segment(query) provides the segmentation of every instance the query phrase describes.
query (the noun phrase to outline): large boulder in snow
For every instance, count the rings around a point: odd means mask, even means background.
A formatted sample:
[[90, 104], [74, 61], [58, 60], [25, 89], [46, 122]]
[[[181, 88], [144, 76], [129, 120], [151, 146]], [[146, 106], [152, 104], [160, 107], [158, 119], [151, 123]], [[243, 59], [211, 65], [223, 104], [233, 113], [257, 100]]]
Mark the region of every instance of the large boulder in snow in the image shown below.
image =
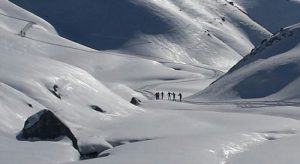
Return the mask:
[[18, 139], [23, 140], [56, 140], [62, 137], [68, 137], [72, 142], [74, 148], [77, 149], [81, 156], [81, 159], [87, 159], [97, 157], [99, 153], [105, 150], [112, 148], [112, 146], [104, 140], [97, 138], [89, 138], [88, 140], [84, 139], [84, 140], [77, 139], [71, 131], [54, 113], [50, 111], [45, 109], [33, 115], [27, 119], [21, 132], [17, 137]]
[[136, 105], [140, 105], [141, 104], [141, 100], [137, 99], [139, 98], [133, 97], [132, 98], [130, 102], [132, 104]]
[[60, 138], [61, 137], [67, 136], [72, 142], [74, 148], [78, 150], [78, 147], [77, 140], [71, 131], [54, 113], [50, 111], [45, 109], [33, 115], [27, 119], [21, 132], [17, 137], [19, 139], [24, 139], [45, 140], [55, 140]]

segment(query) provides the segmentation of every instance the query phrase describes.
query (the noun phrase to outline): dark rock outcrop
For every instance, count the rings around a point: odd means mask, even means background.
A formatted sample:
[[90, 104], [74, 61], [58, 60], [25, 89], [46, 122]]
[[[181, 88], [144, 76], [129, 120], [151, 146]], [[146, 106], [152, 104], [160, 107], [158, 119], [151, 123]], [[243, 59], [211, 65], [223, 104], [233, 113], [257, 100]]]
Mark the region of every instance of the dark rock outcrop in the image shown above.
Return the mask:
[[97, 158], [100, 153], [106, 150], [111, 148], [112, 146], [108, 144], [108, 145], [88, 143], [81, 143], [74, 135], [71, 131], [54, 113], [50, 111], [45, 109], [35, 114], [28, 118], [25, 122], [24, 127], [17, 137], [15, 137], [19, 140], [38, 141], [48, 141], [59, 140], [64, 137], [68, 137], [72, 142], [73, 147], [80, 153], [80, 159], [82, 160], [86, 159]]
[[33, 108], [33, 105], [29, 103], [26, 104], [31, 108]]
[[137, 105], [137, 106], [141, 104], [141, 100], [137, 99], [139, 98], [133, 97], [132, 98], [130, 102], [132, 104]]
[[59, 99], [61, 99], [61, 95], [58, 91], [59, 88], [58, 85], [55, 84], [52, 88], [53, 89], [48, 89], [51, 93]]
[[111, 149], [113, 146], [108, 143], [107, 144], [101, 143], [84, 143], [86, 144], [79, 143], [79, 150], [81, 155], [80, 159], [82, 160], [96, 158], [98, 157], [98, 155], [106, 150]]
[[74, 148], [78, 150], [78, 145], [77, 140], [76, 138], [68, 127], [55, 115], [50, 111], [45, 109], [35, 114], [27, 119], [21, 132], [17, 137], [17, 139], [22, 140], [56, 140], [60, 138], [65, 136], [69, 138], [72, 142]]
[[86, 160], [90, 159], [97, 158], [99, 154], [98, 152], [93, 152], [95, 153], [86, 154], [82, 154], [80, 158], [80, 160]]
[[98, 106], [96, 105], [90, 105], [90, 107], [94, 110], [102, 113], [106, 113], [107, 112]]

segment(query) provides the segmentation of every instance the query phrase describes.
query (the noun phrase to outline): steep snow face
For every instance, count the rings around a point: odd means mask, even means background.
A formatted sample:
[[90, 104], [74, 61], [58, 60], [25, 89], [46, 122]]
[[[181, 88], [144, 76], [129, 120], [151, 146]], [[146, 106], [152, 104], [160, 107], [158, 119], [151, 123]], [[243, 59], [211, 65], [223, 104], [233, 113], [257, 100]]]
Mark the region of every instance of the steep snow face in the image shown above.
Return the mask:
[[263, 41], [261, 45], [256, 48], [247, 56], [237, 64], [225, 75], [202, 92], [190, 98], [192, 99], [196, 99], [200, 97], [214, 99], [214, 97], [221, 99], [233, 99], [237, 98], [248, 99], [263, 98], [273, 100], [286, 100], [299, 99], [300, 97], [299, 91], [300, 69], [300, 59], [299, 55], [300, 51], [300, 24], [298, 24], [282, 29], [272, 37]]
[[273, 1], [267, 0], [230, 0], [232, 1], [243, 10], [254, 20], [256, 21], [264, 27], [274, 33], [278, 31], [278, 29], [300, 22], [300, 1], [296, 0], [271, 0]]
[[[77, 137], [82, 144], [88, 140], [82, 134], [88, 135], [86, 131], [99, 131], [103, 123], [133, 114], [142, 111], [141, 109], [132, 105], [127, 101], [118, 96], [91, 75], [88, 71], [94, 73], [97, 67], [90, 62], [99, 63], [101, 55], [95, 60], [94, 56], [82, 53], [93, 51], [88, 48], [59, 37], [47, 24], [42, 24], [43, 20], [39, 19], [31, 14], [12, 5], [7, 1], [1, 1], [1, 12], [5, 14], [0, 16], [0, 88], [1, 92], [0, 109], [1, 113], [0, 120], [0, 139], [8, 137], [9, 143], [3, 144], [7, 147], [14, 147], [23, 151], [29, 144], [22, 144], [16, 146], [18, 141], [14, 138], [22, 128], [25, 120], [31, 115], [43, 109], [49, 109], [59, 117], [72, 131]], [[68, 143], [59, 142], [49, 149], [54, 151], [53, 156], [63, 152], [67, 153], [56, 160], [62, 162], [78, 159], [78, 152], [74, 151]], [[26, 33], [26, 37], [22, 37], [18, 35], [19, 31], [28, 23], [27, 20], [33, 20], [40, 24], [33, 25]], [[112, 58], [110, 67], [123, 64], [130, 60], [115, 56]], [[39, 161], [49, 161], [45, 151], [38, 153], [42, 156]], [[100, 108], [104, 111], [100, 113], [92, 108], [96, 106]], [[47, 147], [48, 144], [32, 144], [38, 147]], [[36, 152], [34, 150], [30, 150], [28, 154]], [[104, 69], [105, 62], [99, 70]], [[108, 61], [109, 57], [102, 59]], [[67, 60], [69, 64], [62, 61]], [[96, 74], [100, 77], [102, 74]], [[4, 154], [8, 152], [3, 150]], [[17, 159], [22, 160], [22, 157]]]
[[246, 15], [225, 1], [209, 1], [211, 0], [200, 1], [186, 0], [188, 1], [166, 0], [159, 1], [151, 0], [126, 0], [122, 1], [116, 0], [93, 0], [85, 1], [81, 0], [53, 1], [35, 1], [13, 0], [11, 1], [42, 17], [54, 25], [60, 35], [98, 50], [117, 49], [133, 54], [144, 57], [154, 57], [158, 60], [165, 59], [183, 63], [204, 64], [224, 70], [228, 69], [241, 59], [241, 55], [245, 55], [262, 39], [271, 34], [262, 27], [254, 22]]

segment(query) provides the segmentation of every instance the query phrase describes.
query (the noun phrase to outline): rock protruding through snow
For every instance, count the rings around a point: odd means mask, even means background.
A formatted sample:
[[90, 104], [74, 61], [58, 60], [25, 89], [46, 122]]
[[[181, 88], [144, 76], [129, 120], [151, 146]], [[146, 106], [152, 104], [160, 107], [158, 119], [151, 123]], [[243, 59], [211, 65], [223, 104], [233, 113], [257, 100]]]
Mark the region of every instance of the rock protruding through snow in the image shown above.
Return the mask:
[[52, 112], [48, 110], [44, 109], [28, 118], [25, 122], [24, 127], [21, 132], [17, 137], [18, 139], [23, 140], [21, 139], [32, 140], [56, 140], [62, 137], [68, 137], [72, 142], [74, 148], [78, 150], [79, 150], [76, 137], [74, 135], [68, 127]]
[[90, 105], [90, 107], [94, 110], [98, 112], [105, 113], [107, 112], [98, 106], [96, 105]]
[[141, 100], [137, 99], [139, 98], [133, 97], [132, 98], [130, 102], [132, 104], [137, 105], [137, 106], [141, 104]]
[[21, 140], [40, 141], [59, 140], [64, 137], [68, 137], [72, 142], [73, 147], [80, 153], [82, 160], [86, 159], [95, 158], [102, 152], [113, 147], [105, 141], [98, 143], [94, 139], [90, 139], [90, 141], [81, 141], [77, 139], [68, 126], [61, 121], [54, 113], [49, 110], [44, 109], [28, 118], [25, 122], [24, 127], [17, 137], [17, 139]]

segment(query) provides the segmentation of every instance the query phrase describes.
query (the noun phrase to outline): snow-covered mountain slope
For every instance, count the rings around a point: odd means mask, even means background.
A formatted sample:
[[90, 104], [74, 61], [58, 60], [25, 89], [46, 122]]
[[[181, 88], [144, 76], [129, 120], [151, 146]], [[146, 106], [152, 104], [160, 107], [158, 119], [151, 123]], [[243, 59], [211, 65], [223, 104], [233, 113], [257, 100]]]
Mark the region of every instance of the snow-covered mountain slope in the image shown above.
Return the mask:
[[256, 21], [264, 27], [274, 33], [278, 31], [278, 29], [294, 24], [300, 22], [300, 16], [299, 18], [300, 12], [300, 1], [298, 0], [271, 0], [273, 1], [267, 0], [250, 0], [252, 1], [246, 0], [227, 0], [234, 2], [234, 4], [244, 11], [255, 21]]
[[[26, 32], [26, 36], [21, 40], [19, 44], [10, 44], [12, 40], [1, 40], [6, 46], [2, 47], [8, 51], [11, 49], [15, 49], [21, 53], [27, 53], [29, 48], [33, 55], [35, 55], [49, 58], [77, 66], [85, 70], [101, 81], [112, 84], [113, 83], [120, 83], [125, 84], [137, 90], [145, 81], [168, 81], [168, 79], [178, 80], [189, 77], [195, 77], [202, 78], [214, 76], [214, 71], [203, 66], [191, 66], [183, 64], [176, 64], [171, 61], [163, 59], [158, 59], [164, 64], [161, 64], [155, 61], [135, 57], [127, 53], [114, 52], [108, 51], [99, 52], [67, 40], [58, 36], [54, 33], [50, 33], [42, 29], [45, 27], [38, 24], [35, 25]], [[13, 19], [9, 17], [1, 16], [1, 20], [3, 20], [2, 26], [8, 27], [14, 33], [18, 33], [29, 22]], [[31, 18], [34, 16], [27, 17], [25, 13], [19, 17], [30, 21], [38, 18], [37, 17]], [[14, 5], [7, 1], [2, 1], [0, 2], [11, 8], [15, 9]], [[11, 12], [10, 10], [6, 11], [4, 7], [2, 12], [7, 13]], [[182, 71], [177, 71], [173, 69], [179, 69]], [[10, 24], [15, 24], [11, 28]], [[188, 72], [196, 72], [197, 74]]]
[[[7, 1], [0, 1], [1, 5], [0, 26], [0, 54], [1, 58], [0, 65], [0, 81], [3, 87], [3, 97], [1, 101], [1, 135], [5, 136], [10, 142], [1, 145], [22, 150], [32, 146], [32, 150], [16, 159], [17, 163], [21, 162], [31, 154], [37, 152], [34, 148], [45, 147], [49, 144], [53, 144], [53, 155], [60, 156], [54, 162], [61, 162], [77, 160], [79, 155], [72, 147], [70, 143], [62, 141], [54, 144], [50, 142], [41, 145], [37, 144], [28, 145], [27, 143], [16, 146], [18, 142], [15, 137], [22, 128], [25, 120], [31, 115], [46, 108], [53, 112], [69, 127], [77, 138], [80, 145], [87, 148], [102, 145], [111, 145], [106, 142], [106, 134], [102, 133], [105, 125], [118, 120], [122, 117], [133, 115], [143, 110], [130, 104], [129, 101], [132, 96], [145, 97], [133, 90], [147, 86], [147, 90], [155, 87], [154, 83], [165, 83], [169, 81], [178, 82], [188, 80], [196, 80], [204, 83], [195, 84], [196, 88], [206, 86], [219, 75], [219, 71], [200, 65], [195, 66], [178, 63], [163, 59], [159, 62], [133, 56], [127, 53], [114, 51], [104, 51], [100, 52], [73, 42], [58, 36], [54, 29], [48, 23]], [[21, 29], [32, 21], [36, 22], [26, 32], [25, 38], [19, 35]], [[39, 161], [48, 162], [52, 157], [45, 155], [46, 151], [40, 153]], [[122, 96], [125, 100], [118, 96], [101, 83], [102, 82]], [[100, 107], [105, 113], [95, 111], [92, 106]], [[9, 152], [3, 149], [3, 155]], [[33, 163], [29, 159], [27, 163]], [[152, 98], [151, 91], [149, 97]]]
[[270, 35], [268, 31], [253, 21], [246, 15], [225, 1], [212, 1], [208, 0], [202, 1], [185, 0], [187, 1], [167, 0], [156, 1], [154, 0], [126, 0], [122, 1], [116, 0], [93, 0], [85, 1], [81, 0], [53, 1], [45, 1], [11, 0], [16, 4], [40, 16], [54, 25], [60, 35], [77, 42], [99, 50], [112, 49], [119, 49], [139, 56], [160, 58], [178, 62], [198, 64], [202, 64], [224, 70], [228, 69], [244, 55], [248, 53], [260, 40]]
[[[93, 51], [88, 48], [69, 41], [58, 36], [52, 26], [35, 16], [13, 5], [7, 1], [0, 1], [0, 6], [1, 11], [4, 15], [0, 15], [0, 91], [0, 108], [1, 114], [0, 119], [1, 147], [1, 162], [7, 161], [18, 163], [33, 163], [28, 157], [35, 153], [38, 156], [31, 158], [38, 163], [51, 163], [56, 156], [55, 162], [65, 162], [79, 159], [79, 155], [69, 142], [65, 141], [44, 143], [17, 143], [16, 136], [21, 130], [26, 119], [33, 114], [43, 109], [48, 109], [55, 113], [72, 131], [78, 139], [79, 144], [85, 144], [90, 136], [88, 132], [97, 130], [99, 135], [100, 127], [104, 122], [133, 114], [143, 110], [132, 105], [127, 101], [117, 95], [86, 71], [94, 72], [91, 70], [97, 68], [87, 62], [82, 64], [83, 60], [90, 61], [96, 59], [82, 52], [84, 51]], [[36, 22], [41, 24], [33, 25], [27, 33], [28, 38], [22, 37], [18, 35], [21, 29], [28, 23], [27, 20]], [[121, 65], [130, 59], [125, 60], [124, 57], [116, 57], [111, 57], [112, 64]], [[8, 154], [15, 155], [20, 153], [24, 154], [20, 158], [12, 159]], [[89, 141], [89, 144], [105, 144], [105, 140], [95, 142]], [[81, 63], [81, 67], [86, 69], [87, 71], [73, 65], [71, 63]], [[105, 112], [98, 112], [92, 108], [96, 106], [100, 108]], [[99, 62], [100, 56], [93, 62], [95, 63]], [[64, 59], [69, 61], [69, 64], [63, 62]], [[45, 151], [40, 151], [37, 149], [45, 149]], [[146, 61], [147, 64], [153, 61]], [[27, 150], [25, 153], [20, 150]], [[70, 57], [74, 54], [74, 58]], [[83, 66], [90, 66], [89, 68]], [[170, 68], [164, 68], [170, 70]]]
[[[104, 122], [112, 119], [116, 119], [116, 116], [123, 117], [141, 110], [131, 104], [113, 93], [98, 81], [85, 71], [76, 67], [57, 61], [48, 58], [31, 55], [36, 51], [31, 51], [28, 46], [27, 53], [17, 48], [24, 46], [24, 39], [12, 33], [5, 31], [1, 31], [1, 42], [0, 80], [2, 84], [3, 91], [1, 101], [1, 133], [15, 137], [22, 128], [25, 120], [32, 114], [38, 111], [46, 108], [52, 111], [61, 119], [66, 123], [81, 143], [85, 143], [87, 137], [80, 134], [85, 134], [92, 129], [99, 129], [100, 122]], [[71, 153], [73, 156], [65, 156], [56, 160], [68, 161], [71, 159], [78, 159], [78, 153]], [[95, 111], [91, 106], [98, 106], [106, 113]], [[66, 150], [73, 150], [68, 146], [62, 146], [63, 150], [56, 153], [61, 153]], [[14, 43], [15, 49], [10, 49], [8, 44]], [[10, 144], [4, 144], [9, 147], [15, 145], [11, 140]], [[37, 150], [28, 151], [28, 154], [32, 153]], [[48, 157], [44, 154], [41, 160]], [[21, 144], [20, 149], [24, 149]], [[57, 149], [54, 146], [53, 150]]]
[[231, 99], [240, 98], [244, 99], [265, 98], [272, 100], [291, 100], [300, 98], [299, 89], [299, 81], [300, 73], [299, 69], [300, 59], [299, 55], [300, 51], [300, 24], [296, 24], [280, 30], [280, 31], [272, 37], [263, 41], [261, 45], [255, 48], [251, 53], [238, 63], [226, 74], [211, 85], [207, 89], [192, 97], [192, 99], [196, 99], [202, 97], [214, 99], [214, 98], [223, 99]]
[[[27, 22], [21, 21], [3, 16], [5, 17], [1, 17], [1, 25], [10, 28], [10, 32], [3, 28], [1, 28], [1, 38], [0, 42], [1, 50], [1, 82], [6, 84], [32, 98], [38, 101], [46, 107], [55, 110], [63, 108], [62, 106], [68, 107], [69, 106], [75, 110], [88, 107], [91, 101], [99, 102], [108, 109], [108, 114], [110, 109], [112, 109], [111, 114], [113, 115], [122, 111], [131, 110], [135, 108], [119, 97], [114, 94], [87, 72], [77, 67], [49, 58], [55, 58], [55, 56], [61, 47], [56, 47], [53, 45], [38, 41], [38, 39], [49, 36], [49, 41], [56, 44], [72, 45], [76, 48], [89, 49], [74, 43], [73, 43], [57, 36], [55, 33], [49, 32], [43, 26], [35, 25], [27, 35], [33, 38], [29, 38], [21, 37], [16, 34], [20, 28], [24, 26]], [[66, 102], [57, 100], [60, 100], [54, 95], [49, 91], [53, 89], [54, 85], [57, 85], [61, 96], [65, 95]], [[65, 51], [61, 51], [60, 53], [64, 53], [71, 54], [72, 49], [65, 48]], [[9, 8], [3, 8], [11, 12], [10, 8], [15, 9], [14, 5]], [[33, 16], [29, 15], [27, 19], [36, 18]], [[8, 4], [9, 2], [2, 1], [1, 4]], [[10, 27], [9, 25], [14, 23], [15, 26]], [[109, 103], [109, 101], [113, 101], [115, 103]], [[21, 17], [26, 19], [26, 16]], [[64, 56], [60, 56], [62, 59]], [[80, 105], [75, 103], [80, 103]]]
[[[21, 92], [5, 84], [0, 79], [0, 110], [1, 114], [0, 118], [0, 146], [0, 159], [1, 163], [32, 163], [33, 160], [36, 163], [52, 163], [54, 159], [61, 162], [66, 162], [78, 160], [78, 152], [72, 148], [71, 143], [67, 141], [56, 142], [42, 143], [37, 143], [21, 142], [16, 140], [16, 135], [20, 130], [24, 123], [27, 118], [41, 109], [45, 109], [46, 107], [40, 104], [40, 103]], [[0, 76], [3, 76], [2, 72]], [[3, 57], [1, 54], [1, 58]]]

